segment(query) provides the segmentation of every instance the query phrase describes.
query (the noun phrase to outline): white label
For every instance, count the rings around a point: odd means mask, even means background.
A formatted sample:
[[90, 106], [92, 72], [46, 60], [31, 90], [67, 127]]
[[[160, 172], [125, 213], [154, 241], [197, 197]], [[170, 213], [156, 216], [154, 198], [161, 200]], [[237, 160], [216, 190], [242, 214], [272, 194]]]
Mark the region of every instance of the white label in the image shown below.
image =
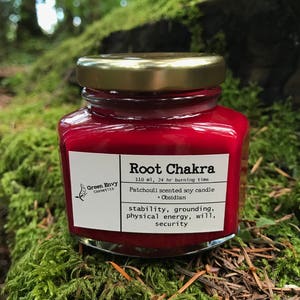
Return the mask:
[[229, 154], [195, 155], [127, 155], [92, 153], [69, 151], [74, 226], [113, 231], [141, 233], [189, 233], [222, 231], [224, 227], [224, 222]]

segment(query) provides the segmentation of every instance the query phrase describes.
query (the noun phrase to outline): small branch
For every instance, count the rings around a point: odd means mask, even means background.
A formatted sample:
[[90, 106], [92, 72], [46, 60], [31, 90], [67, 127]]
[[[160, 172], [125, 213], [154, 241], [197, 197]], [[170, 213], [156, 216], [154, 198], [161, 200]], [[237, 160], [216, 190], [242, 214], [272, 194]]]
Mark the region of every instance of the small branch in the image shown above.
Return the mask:
[[123, 277], [129, 281], [133, 280], [132, 279], [124, 269], [119, 266], [119, 265], [112, 261], [108, 261]]
[[263, 160], [263, 157], [262, 156], [260, 157], [259, 158], [253, 166], [250, 172], [251, 175], [255, 173], [259, 168]]
[[206, 272], [207, 271], [204, 270], [200, 271], [194, 274], [180, 289], [167, 300], [171, 300], [173, 299], [178, 295], [182, 293], [195, 281], [201, 276], [205, 274]]
[[251, 260], [246, 250], [242, 245], [241, 248], [242, 248], [245, 259], [249, 267], [249, 269], [251, 272], [260, 290], [264, 289], [262, 287], [262, 286], [261, 282], [256, 272], [256, 267], [253, 265]]

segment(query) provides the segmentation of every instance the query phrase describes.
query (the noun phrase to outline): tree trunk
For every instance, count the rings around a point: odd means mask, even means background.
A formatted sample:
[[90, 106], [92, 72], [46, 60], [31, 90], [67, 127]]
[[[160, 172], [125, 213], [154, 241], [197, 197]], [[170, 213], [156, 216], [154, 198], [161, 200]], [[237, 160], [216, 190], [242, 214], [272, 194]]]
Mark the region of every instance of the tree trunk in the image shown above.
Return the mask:
[[38, 37], [43, 35], [42, 31], [38, 24], [37, 18], [37, 14], [36, 10], [35, 1], [29, 0], [22, 0], [20, 6], [20, 13], [19, 11], [20, 21], [18, 22], [17, 33], [17, 41], [23, 41], [31, 37]]

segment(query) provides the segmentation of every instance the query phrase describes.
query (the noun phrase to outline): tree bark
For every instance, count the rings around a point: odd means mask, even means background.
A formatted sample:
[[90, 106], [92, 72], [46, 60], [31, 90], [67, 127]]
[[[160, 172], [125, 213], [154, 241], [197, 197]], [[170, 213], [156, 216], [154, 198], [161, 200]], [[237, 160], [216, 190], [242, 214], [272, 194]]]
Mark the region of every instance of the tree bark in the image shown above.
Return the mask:
[[38, 24], [37, 17], [37, 13], [35, 3], [35, 1], [29, 0], [22, 0], [20, 6], [20, 13], [19, 11], [20, 20], [18, 23], [17, 32], [16, 37], [17, 35], [17, 41], [23, 41], [31, 37], [39, 37], [43, 35], [43, 33], [39, 25]]

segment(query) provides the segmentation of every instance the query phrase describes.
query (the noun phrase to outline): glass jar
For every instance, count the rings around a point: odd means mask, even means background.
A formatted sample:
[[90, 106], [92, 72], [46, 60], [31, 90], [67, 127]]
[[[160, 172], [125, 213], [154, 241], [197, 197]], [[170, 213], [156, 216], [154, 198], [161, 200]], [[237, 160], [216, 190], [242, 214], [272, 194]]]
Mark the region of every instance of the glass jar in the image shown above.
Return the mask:
[[79, 58], [77, 65], [77, 78], [83, 89], [82, 95], [87, 102], [87, 106], [63, 117], [59, 123], [60, 148], [69, 228], [70, 232], [79, 237], [82, 243], [111, 253], [144, 257], [165, 257], [193, 253], [214, 247], [233, 237], [237, 231], [239, 208], [244, 201], [247, 165], [248, 133], [248, 120], [240, 113], [217, 104], [221, 91], [219, 86], [226, 76], [223, 57], [194, 53], [135, 53], [106, 55]]

